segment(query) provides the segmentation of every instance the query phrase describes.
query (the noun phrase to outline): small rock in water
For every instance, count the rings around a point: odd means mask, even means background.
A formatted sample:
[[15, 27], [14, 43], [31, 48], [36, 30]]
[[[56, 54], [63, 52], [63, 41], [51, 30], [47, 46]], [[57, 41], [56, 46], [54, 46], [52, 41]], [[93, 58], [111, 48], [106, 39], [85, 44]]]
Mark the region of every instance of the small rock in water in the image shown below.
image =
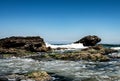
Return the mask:
[[1, 76], [0, 77], [0, 81], [9, 81], [7, 77]]
[[82, 80], [80, 81], [99, 81], [95, 78], [87, 78]]
[[21, 78], [19, 77], [17, 77], [15, 81], [21, 81]]

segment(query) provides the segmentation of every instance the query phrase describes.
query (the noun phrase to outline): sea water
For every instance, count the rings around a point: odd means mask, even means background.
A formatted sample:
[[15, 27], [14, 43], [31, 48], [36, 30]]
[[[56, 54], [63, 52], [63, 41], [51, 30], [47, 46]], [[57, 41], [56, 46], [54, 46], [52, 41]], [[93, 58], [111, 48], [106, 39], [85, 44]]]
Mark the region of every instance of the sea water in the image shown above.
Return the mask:
[[[66, 81], [67, 81], [67, 78], [68, 80], [69, 81], [120, 81], [120, 59], [114, 59], [110, 61], [106, 62], [100, 62], [84, 61], [85, 60], [77, 61], [66, 61], [60, 60], [44, 61], [38, 61], [28, 58], [11, 58], [7, 59], [0, 59], [0, 75], [4, 75], [16, 73], [25, 73], [33, 71], [41, 70], [46, 71], [49, 73], [54, 73], [55, 75], [64, 76], [66, 79], [67, 77]], [[55, 81], [57, 81], [61, 80], [59, 79], [57, 80]], [[113, 47], [112, 49], [114, 49]], [[119, 50], [118, 48], [117, 50]], [[120, 54], [119, 52], [118, 54]], [[55, 79], [57, 79], [56, 77]]]
[[120, 80], [120, 61], [119, 59], [117, 60], [106, 62], [96, 62], [80, 61], [63, 61], [59, 60], [47, 61], [37, 61], [30, 59], [23, 58], [25, 59], [19, 58], [14, 58], [10, 59], [0, 59], [0, 75], [4, 75], [14, 73], [27, 73], [27, 72], [40, 70], [47, 71], [49, 73], [53, 73], [57, 75], [63, 76], [67, 78], [71, 78], [72, 80], [73, 81], [78, 81], [83, 80], [89, 78], [93, 79], [94, 77], [95, 81], [116, 81]]

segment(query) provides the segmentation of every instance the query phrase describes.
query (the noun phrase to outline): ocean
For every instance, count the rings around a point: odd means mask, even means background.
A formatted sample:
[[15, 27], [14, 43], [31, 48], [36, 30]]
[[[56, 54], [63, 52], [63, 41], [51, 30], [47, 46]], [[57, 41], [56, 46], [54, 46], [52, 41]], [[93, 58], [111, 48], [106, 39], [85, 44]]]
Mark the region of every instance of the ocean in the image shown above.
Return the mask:
[[[37, 61], [30, 58], [3, 58], [5, 59], [0, 59], [0, 76], [10, 74], [19, 73], [26, 73], [32, 71], [42, 70], [47, 72], [51, 74], [52, 77], [53, 75], [54, 80], [52, 81], [120, 81], [120, 59], [113, 59], [107, 62], [97, 62], [81, 60], [82, 61], [65, 61], [61, 60], [43, 61]], [[88, 48], [86, 47], [85, 47], [81, 44], [70, 44], [62, 45], [54, 44], [56, 45], [47, 44], [47, 46], [52, 46], [54, 48], [61, 47], [65, 47], [72, 50], [75, 49], [79, 49]], [[107, 44], [103, 44], [104, 46], [109, 48], [118, 50], [119, 52], [112, 55], [120, 55], [120, 45]], [[62, 79], [61, 77], [62, 75]]]

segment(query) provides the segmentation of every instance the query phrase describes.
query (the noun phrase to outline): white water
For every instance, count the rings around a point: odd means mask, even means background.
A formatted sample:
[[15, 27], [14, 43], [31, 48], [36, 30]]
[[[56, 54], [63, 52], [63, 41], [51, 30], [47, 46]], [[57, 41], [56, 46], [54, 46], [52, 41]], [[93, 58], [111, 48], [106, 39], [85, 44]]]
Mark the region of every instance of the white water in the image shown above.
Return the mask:
[[[76, 61], [78, 62], [72, 61], [64, 61], [54, 60], [56, 61], [51, 61], [43, 62], [39, 63], [43, 65], [41, 69], [46, 71], [49, 72], [55, 72], [56, 74], [71, 78], [74, 80], [72, 81], [79, 81], [86, 78], [92, 78], [90, 77], [97, 79], [94, 81], [118, 81], [120, 78], [120, 65], [119, 67], [120, 63], [116, 62], [118, 61], [104, 62], [105, 63], [101, 62], [97, 62], [99, 63], [94, 62], [82, 61]], [[116, 77], [114, 78], [111, 77]]]
[[74, 43], [63, 45], [54, 45], [47, 43], [46, 44], [47, 47], [56, 48], [60, 48], [73, 49], [81, 49], [88, 48], [82, 45], [84, 44], [80, 43]]
[[38, 70], [39, 66], [39, 63], [38, 62], [31, 59], [27, 59], [15, 58], [11, 58], [9, 59], [0, 59], [0, 75], [4, 74], [13, 73], [26, 73], [30, 71], [37, 70]]
[[81, 79], [90, 78], [92, 78], [90, 77], [97, 79], [94, 81], [119, 81], [120, 79], [120, 60], [116, 61], [104, 62], [96, 62], [80, 61], [62, 61], [58, 60], [48, 61], [40, 61], [40, 62], [32, 60], [33, 59], [25, 59], [17, 58], [13, 58], [11, 59], [0, 59], [0, 74], [13, 73], [25, 73], [30, 71], [39, 70], [43, 70], [49, 72], [55, 73], [59, 75], [65, 76], [66, 77], [74, 79], [72, 80], [75, 81], [80, 81]]
[[111, 47], [111, 49], [118, 50], [120, 50], [120, 47]]
[[[72, 78], [73, 80], [71, 81], [79, 81], [83, 80], [87, 78], [94, 78], [94, 81], [120, 81], [120, 61], [119, 59], [114, 61], [104, 62], [97, 62], [81, 61], [63, 61], [59, 60], [45, 61], [36, 61], [31, 59], [25, 58], [12, 58], [8, 59], [0, 59], [0, 75], [2, 75], [12, 73], [26, 73], [31, 71], [42, 70], [49, 72], [55, 73], [55, 74], [67, 77], [68, 78]], [[83, 48], [85, 47], [81, 44], [76, 44], [78, 45], [74, 44], [62, 45], [49, 45], [51, 44], [47, 45], [48, 46], [52, 46], [52, 48], [67, 47], [68, 49], [72, 48], [73, 49]], [[120, 54], [120, 51], [119, 53], [116, 55]]]

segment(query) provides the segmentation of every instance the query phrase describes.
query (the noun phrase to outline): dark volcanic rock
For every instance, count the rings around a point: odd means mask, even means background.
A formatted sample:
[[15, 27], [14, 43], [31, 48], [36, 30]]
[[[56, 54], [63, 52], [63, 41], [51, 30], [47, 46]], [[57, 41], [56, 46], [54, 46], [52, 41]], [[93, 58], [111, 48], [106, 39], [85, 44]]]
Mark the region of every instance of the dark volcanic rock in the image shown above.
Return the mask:
[[74, 43], [83, 43], [84, 46], [95, 46], [98, 42], [102, 41], [100, 40], [102, 39], [97, 36], [93, 35], [94, 36], [88, 35], [90, 36], [86, 36], [79, 40]]
[[24, 51], [37, 52], [44, 52], [48, 51], [48, 48], [47, 48], [43, 39], [44, 38], [42, 38], [38, 36], [34, 37], [12, 37], [8, 38], [0, 39], [0, 53], [16, 53], [20, 51], [26, 52]]

